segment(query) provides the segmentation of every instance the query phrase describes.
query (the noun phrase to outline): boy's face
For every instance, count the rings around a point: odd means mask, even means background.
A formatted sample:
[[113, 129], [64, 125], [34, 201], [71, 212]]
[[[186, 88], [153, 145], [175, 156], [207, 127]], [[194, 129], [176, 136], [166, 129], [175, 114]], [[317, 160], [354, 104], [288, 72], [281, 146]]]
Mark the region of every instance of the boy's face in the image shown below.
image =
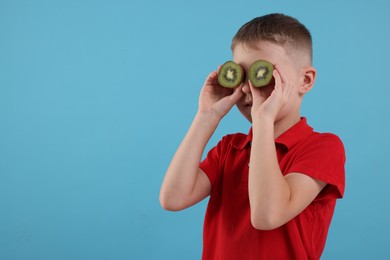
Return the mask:
[[[291, 56], [287, 54], [285, 50], [282, 46], [266, 41], [262, 41], [257, 44], [257, 48], [252, 48], [242, 44], [237, 44], [233, 51], [233, 60], [242, 66], [247, 76], [250, 66], [256, 61], [261, 59], [266, 60], [277, 66], [279, 72], [286, 82], [287, 80], [296, 86], [298, 84], [299, 72]], [[236, 104], [240, 112], [252, 123], [251, 113], [252, 103], [252, 96], [247, 77], [242, 90], [245, 94], [243, 96]], [[269, 97], [274, 88], [274, 80], [272, 80], [268, 85], [261, 88], [262, 92], [263, 102]], [[289, 108], [288, 107], [282, 111], [288, 112]], [[295, 97], [299, 97], [298, 93]]]

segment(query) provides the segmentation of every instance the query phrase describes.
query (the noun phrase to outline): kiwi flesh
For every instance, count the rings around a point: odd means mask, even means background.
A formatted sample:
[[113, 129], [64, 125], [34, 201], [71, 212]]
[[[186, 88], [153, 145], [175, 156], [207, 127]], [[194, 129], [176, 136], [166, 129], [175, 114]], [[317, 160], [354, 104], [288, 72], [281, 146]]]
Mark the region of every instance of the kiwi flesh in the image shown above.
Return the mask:
[[252, 64], [250, 68], [249, 75], [249, 79], [254, 87], [262, 87], [268, 85], [273, 77], [273, 72], [274, 68], [272, 64], [272, 63], [269, 62], [265, 60], [258, 60]]
[[238, 64], [232, 61], [226, 61], [222, 66], [219, 71], [218, 78], [218, 82], [219, 82], [221, 86], [228, 88], [234, 88], [238, 86], [243, 82], [244, 78], [244, 71], [242, 67]]

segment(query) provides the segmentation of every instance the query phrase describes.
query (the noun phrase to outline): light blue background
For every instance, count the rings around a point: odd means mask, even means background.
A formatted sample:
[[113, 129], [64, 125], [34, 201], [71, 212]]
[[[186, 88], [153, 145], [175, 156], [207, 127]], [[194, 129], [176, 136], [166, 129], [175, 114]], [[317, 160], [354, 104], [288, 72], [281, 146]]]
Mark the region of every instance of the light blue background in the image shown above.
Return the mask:
[[[334, 132], [343, 139], [347, 153], [347, 184], [345, 198], [338, 203], [322, 259], [389, 259], [390, 203], [388, 159], [389, 153], [389, 118], [390, 2], [386, 0], [368, 1], [254, 1], [182, 1], [176, 0], [156, 1], [75, 1], [10, 1], [0, 0], [0, 260], [53, 259], [200, 259], [203, 219], [207, 200], [180, 213], [165, 212], [159, 205], [158, 196], [161, 182], [172, 155], [186, 132], [197, 109], [198, 94], [207, 74], [223, 62], [231, 58], [229, 42], [240, 26], [254, 17], [272, 12], [282, 12], [296, 17], [311, 30], [314, 40], [314, 64], [319, 72], [315, 87], [305, 99], [302, 113], [317, 130]], [[233, 132], [247, 132], [249, 125], [234, 108], [221, 124], [207, 148], [211, 148], [223, 135]]]

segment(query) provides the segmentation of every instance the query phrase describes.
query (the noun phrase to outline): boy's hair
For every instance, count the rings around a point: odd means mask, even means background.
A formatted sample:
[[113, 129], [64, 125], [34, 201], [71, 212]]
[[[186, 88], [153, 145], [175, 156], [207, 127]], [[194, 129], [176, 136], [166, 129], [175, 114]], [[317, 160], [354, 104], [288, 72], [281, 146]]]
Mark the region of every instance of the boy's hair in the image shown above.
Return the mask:
[[310, 66], [312, 62], [312, 38], [308, 29], [296, 19], [292, 17], [283, 14], [275, 13], [255, 18], [242, 26], [233, 38], [231, 47], [233, 51], [238, 44], [243, 44], [256, 49], [259, 41], [268, 41], [282, 46], [288, 54], [297, 54], [299, 55], [294, 57], [302, 57], [303, 53], [308, 59]]

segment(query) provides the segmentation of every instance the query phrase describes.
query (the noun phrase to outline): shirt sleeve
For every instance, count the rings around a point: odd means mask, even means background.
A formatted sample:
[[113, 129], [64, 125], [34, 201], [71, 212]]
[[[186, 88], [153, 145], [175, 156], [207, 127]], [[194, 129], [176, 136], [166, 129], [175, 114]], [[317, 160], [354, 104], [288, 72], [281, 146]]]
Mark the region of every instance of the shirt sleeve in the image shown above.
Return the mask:
[[302, 150], [295, 159], [288, 173], [297, 172], [305, 174], [311, 177], [325, 182], [328, 184], [319, 195], [320, 198], [342, 198], [344, 194], [345, 184], [345, 170], [344, 168], [346, 159], [344, 147], [342, 142], [336, 135], [330, 134], [319, 134], [319, 136], [310, 141], [301, 148]]
[[220, 140], [216, 146], [211, 149], [210, 150], [205, 158], [200, 164], [199, 168], [205, 172], [209, 179], [211, 184], [212, 189], [213, 188], [216, 181], [217, 177], [218, 176], [221, 162], [221, 158], [223, 157], [224, 146], [226, 143], [226, 137], [225, 137]]

